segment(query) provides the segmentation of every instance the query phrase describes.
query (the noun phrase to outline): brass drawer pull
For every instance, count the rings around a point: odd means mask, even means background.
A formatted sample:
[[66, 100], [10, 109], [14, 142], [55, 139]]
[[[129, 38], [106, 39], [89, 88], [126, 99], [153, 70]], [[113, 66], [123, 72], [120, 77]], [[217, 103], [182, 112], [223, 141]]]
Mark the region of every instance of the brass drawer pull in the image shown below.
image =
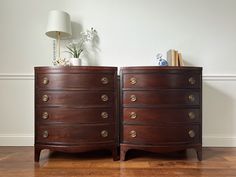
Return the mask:
[[136, 119], [137, 118], [137, 114], [135, 112], [131, 112], [129, 116], [130, 116], [131, 119]]
[[133, 86], [134, 85], [137, 83], [137, 79], [135, 77], [131, 77], [133, 78], [130, 78], [130, 82]]
[[101, 136], [104, 138], [108, 137], [108, 131], [106, 130], [102, 130], [101, 132]]
[[101, 80], [102, 84], [106, 85], [107, 83], [108, 85], [109, 81], [107, 77], [102, 77]]
[[49, 115], [48, 112], [43, 112], [42, 115], [43, 120], [44, 119], [48, 119]]
[[196, 82], [196, 80], [192, 77], [191, 76], [188, 80], [188, 82], [192, 85], [194, 85]]
[[194, 138], [195, 137], [195, 133], [194, 130], [191, 130], [188, 132], [189, 136], [189, 137]]
[[102, 112], [101, 115], [102, 118], [107, 119], [109, 116], [107, 112]]
[[188, 96], [189, 101], [194, 102], [195, 100], [194, 94], [193, 96], [192, 94]]
[[104, 94], [101, 96], [101, 100], [105, 102], [109, 100], [109, 97], [105, 94]]
[[45, 85], [47, 85], [49, 83], [49, 79], [46, 77], [44, 77], [43, 80], [42, 84], [43, 83]]
[[135, 130], [131, 130], [133, 131], [129, 131], [131, 132], [129, 133], [132, 138], [134, 138], [138, 135], [137, 134]]
[[48, 95], [44, 95], [43, 94], [42, 99], [43, 102], [47, 102], [49, 100], [49, 96]]
[[189, 112], [188, 115], [189, 119], [193, 120], [193, 118], [194, 120], [196, 116], [194, 112]]
[[130, 98], [131, 101], [134, 102], [137, 100], [136, 96], [135, 95], [131, 95]]
[[43, 131], [43, 138], [48, 138], [49, 134], [47, 130]]

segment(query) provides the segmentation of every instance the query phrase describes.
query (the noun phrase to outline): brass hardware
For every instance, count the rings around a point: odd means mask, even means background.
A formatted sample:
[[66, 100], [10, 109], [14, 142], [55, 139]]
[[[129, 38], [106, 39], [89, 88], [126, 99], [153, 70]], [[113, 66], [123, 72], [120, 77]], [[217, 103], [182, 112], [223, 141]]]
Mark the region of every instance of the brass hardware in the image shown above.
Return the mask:
[[42, 115], [43, 120], [44, 119], [48, 119], [49, 115], [48, 112], [43, 112]]
[[43, 138], [47, 138], [49, 135], [48, 131], [46, 129], [43, 133]]
[[188, 96], [189, 101], [194, 102], [195, 100], [194, 94], [193, 96], [192, 94]]
[[131, 120], [132, 119], [136, 119], [137, 118], [137, 114], [135, 112], [131, 112], [130, 115]]
[[48, 95], [43, 95], [42, 98], [43, 102], [47, 102], [49, 99]]
[[106, 112], [102, 112], [101, 115], [101, 117], [105, 119], [109, 117], [108, 113]]
[[45, 85], [47, 85], [49, 83], [49, 79], [46, 77], [44, 77], [43, 80], [42, 84], [43, 83]]
[[133, 77], [131, 79], [130, 77], [130, 82], [133, 86], [134, 85], [137, 83], [137, 79]]
[[108, 131], [104, 130], [102, 130], [101, 133], [101, 135], [103, 138], [108, 137]]
[[189, 111], [188, 116], [191, 120], [195, 119], [196, 116], [194, 112], [190, 112]]
[[107, 83], [108, 85], [109, 81], [107, 77], [102, 77], [101, 80], [102, 84], [106, 85]]
[[189, 136], [189, 137], [194, 138], [195, 137], [195, 133], [194, 130], [191, 130], [188, 132]]
[[188, 80], [188, 82], [192, 85], [194, 85], [196, 82], [196, 80], [192, 77], [191, 76]]
[[132, 130], [131, 132], [130, 130], [130, 136], [133, 138], [135, 138], [137, 135], [136, 131]]
[[137, 100], [136, 96], [135, 95], [131, 95], [130, 98], [131, 101], [134, 102]]
[[105, 102], [108, 101], [109, 97], [105, 94], [104, 93], [101, 97], [101, 100]]

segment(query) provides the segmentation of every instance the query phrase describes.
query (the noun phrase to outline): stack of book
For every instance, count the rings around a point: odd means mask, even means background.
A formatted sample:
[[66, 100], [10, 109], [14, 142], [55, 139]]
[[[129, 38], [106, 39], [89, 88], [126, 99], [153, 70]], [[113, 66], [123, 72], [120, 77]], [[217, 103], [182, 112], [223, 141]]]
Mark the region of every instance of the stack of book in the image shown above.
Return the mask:
[[182, 59], [182, 54], [177, 51], [178, 50], [171, 49], [167, 51], [167, 57], [168, 65], [171, 66], [184, 66], [183, 57]]

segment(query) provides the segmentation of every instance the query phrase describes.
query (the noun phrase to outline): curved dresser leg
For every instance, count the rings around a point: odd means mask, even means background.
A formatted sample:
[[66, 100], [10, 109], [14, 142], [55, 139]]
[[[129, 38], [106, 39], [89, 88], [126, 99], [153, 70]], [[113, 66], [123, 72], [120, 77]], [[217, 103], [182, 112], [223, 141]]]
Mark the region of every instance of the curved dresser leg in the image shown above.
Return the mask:
[[40, 148], [36, 148], [35, 146], [34, 151], [34, 160], [35, 162], [39, 162], [41, 150]]
[[115, 161], [119, 160], [118, 152], [117, 147], [115, 147], [112, 149], [112, 153], [113, 161]]
[[197, 157], [199, 161], [202, 161], [202, 148], [200, 147], [201, 148], [196, 148]]
[[125, 161], [125, 157], [126, 155], [127, 149], [121, 146], [120, 149], [120, 159], [121, 161]]

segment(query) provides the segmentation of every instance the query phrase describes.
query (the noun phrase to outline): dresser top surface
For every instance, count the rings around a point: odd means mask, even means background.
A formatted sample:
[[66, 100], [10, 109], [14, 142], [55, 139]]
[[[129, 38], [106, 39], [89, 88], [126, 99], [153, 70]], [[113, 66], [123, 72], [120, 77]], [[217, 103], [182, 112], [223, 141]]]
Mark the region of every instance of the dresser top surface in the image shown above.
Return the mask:
[[195, 67], [185, 66], [181, 67], [177, 66], [132, 66], [130, 67], [121, 67], [120, 69], [121, 73], [143, 73], [141, 72], [148, 73], [156, 73], [161, 72], [167, 73], [165, 72], [171, 73], [194, 72], [199, 72], [199, 74], [202, 70], [202, 67]]
[[43, 72], [56, 73], [72, 73], [95, 72], [115, 72], [117, 71], [117, 67], [101, 66], [43, 66], [39, 67], [34, 67], [35, 71], [36, 72], [40, 72], [45, 73]]
[[122, 67], [119, 69], [124, 70], [202, 70], [202, 67], [185, 66], [183, 66], [179, 67], [181, 66], [130, 66], [128, 67]]

